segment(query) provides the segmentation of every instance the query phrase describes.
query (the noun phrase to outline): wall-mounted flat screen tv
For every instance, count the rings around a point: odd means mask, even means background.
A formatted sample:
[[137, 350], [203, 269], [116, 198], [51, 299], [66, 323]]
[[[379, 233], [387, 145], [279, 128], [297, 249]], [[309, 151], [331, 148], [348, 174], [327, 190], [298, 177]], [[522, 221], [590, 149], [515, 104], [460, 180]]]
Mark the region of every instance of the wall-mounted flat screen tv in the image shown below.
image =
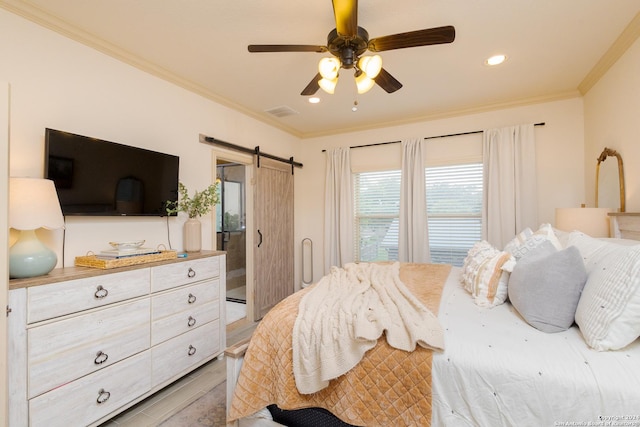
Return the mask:
[[166, 216], [166, 202], [177, 200], [179, 172], [179, 156], [172, 155], [47, 128], [45, 134], [45, 177], [54, 181], [64, 215], [105, 216]]

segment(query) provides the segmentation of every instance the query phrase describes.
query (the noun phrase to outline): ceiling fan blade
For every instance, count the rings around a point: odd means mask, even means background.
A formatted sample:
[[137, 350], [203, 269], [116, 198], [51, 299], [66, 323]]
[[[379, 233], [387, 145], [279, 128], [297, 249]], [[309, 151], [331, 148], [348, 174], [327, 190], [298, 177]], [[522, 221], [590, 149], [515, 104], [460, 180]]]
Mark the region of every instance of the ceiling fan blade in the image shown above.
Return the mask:
[[301, 93], [302, 96], [310, 96], [315, 94], [319, 88], [318, 82], [322, 79], [321, 73], [317, 73], [316, 75], [311, 81], [303, 90]]
[[405, 48], [450, 43], [454, 41], [455, 37], [455, 28], [452, 26], [439, 27], [402, 33], [380, 37], [369, 40], [368, 47], [369, 50], [375, 52]]
[[374, 80], [376, 83], [388, 93], [392, 93], [400, 89], [403, 85], [389, 73], [388, 73], [383, 67], [380, 72]]
[[357, 34], [357, 22], [358, 0], [332, 0], [334, 12], [337, 33], [341, 36], [346, 37], [350, 39], [355, 37]]
[[311, 52], [322, 53], [328, 51], [327, 47], [323, 46], [315, 45], [248, 45], [248, 51], [253, 53], [268, 52]]

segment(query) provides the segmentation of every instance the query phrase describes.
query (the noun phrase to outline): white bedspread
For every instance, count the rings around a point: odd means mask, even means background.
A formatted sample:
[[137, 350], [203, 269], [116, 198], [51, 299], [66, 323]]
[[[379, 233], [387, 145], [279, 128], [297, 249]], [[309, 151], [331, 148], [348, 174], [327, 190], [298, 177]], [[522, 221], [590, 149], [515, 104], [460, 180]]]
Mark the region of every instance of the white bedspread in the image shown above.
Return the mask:
[[548, 334], [529, 326], [509, 303], [490, 309], [478, 307], [459, 283], [460, 268], [453, 268], [443, 292], [438, 318], [445, 329], [445, 352], [434, 353], [432, 374], [433, 396], [432, 426], [559, 426], [563, 425], [640, 426], [640, 339], [626, 348], [615, 352], [597, 352], [587, 347], [576, 325], [562, 333]]

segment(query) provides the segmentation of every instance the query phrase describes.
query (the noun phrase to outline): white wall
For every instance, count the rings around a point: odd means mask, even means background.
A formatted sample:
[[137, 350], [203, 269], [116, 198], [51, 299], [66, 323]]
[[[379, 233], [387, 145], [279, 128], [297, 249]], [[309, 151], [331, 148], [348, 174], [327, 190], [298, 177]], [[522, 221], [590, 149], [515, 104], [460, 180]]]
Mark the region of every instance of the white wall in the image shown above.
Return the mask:
[[[10, 175], [15, 176], [43, 177], [44, 131], [47, 127], [173, 154], [180, 156], [180, 178], [191, 191], [207, 186], [212, 180], [212, 148], [197, 141], [200, 133], [248, 147], [259, 145], [263, 151], [287, 158], [293, 154], [298, 142], [297, 138], [139, 70], [6, 11], [0, 8], [0, 27], [3, 35], [0, 39], [0, 81], [8, 81], [12, 88], [10, 111]], [[73, 265], [75, 256], [108, 248], [108, 241], [145, 239], [150, 247], [168, 243], [166, 218], [83, 218], [67, 217], [64, 266]], [[182, 249], [182, 225], [184, 217], [170, 219], [170, 238], [174, 249]], [[203, 249], [213, 249], [215, 242], [211, 218], [203, 218]], [[60, 260], [62, 253], [62, 231], [40, 233], [55, 247]]]
[[[533, 105], [382, 129], [312, 139], [303, 141], [296, 155], [305, 166], [297, 175], [296, 188], [296, 234], [299, 241], [307, 236], [314, 242], [314, 279], [318, 280], [323, 274], [323, 227], [325, 155], [321, 151], [330, 147], [359, 145], [399, 140], [412, 137], [424, 137], [464, 132], [528, 123], [546, 122], [545, 126], [535, 127], [538, 178], [539, 222], [554, 223], [555, 207], [576, 207], [585, 202], [584, 183], [583, 133], [584, 127], [582, 98], [575, 98], [566, 100]], [[352, 150], [352, 155], [357, 157], [358, 169], [369, 167], [382, 169], [390, 167], [400, 168], [400, 144]], [[434, 143], [439, 144], [438, 156], [444, 158], [457, 153], [446, 153], [446, 138]], [[474, 137], [464, 137], [466, 141], [481, 140], [481, 134]]]
[[584, 97], [585, 111], [585, 186], [590, 207], [595, 204], [595, 173], [598, 156], [606, 146], [620, 153], [624, 164], [626, 191], [626, 212], [640, 212], [640, 129], [640, 40], [639, 38]]

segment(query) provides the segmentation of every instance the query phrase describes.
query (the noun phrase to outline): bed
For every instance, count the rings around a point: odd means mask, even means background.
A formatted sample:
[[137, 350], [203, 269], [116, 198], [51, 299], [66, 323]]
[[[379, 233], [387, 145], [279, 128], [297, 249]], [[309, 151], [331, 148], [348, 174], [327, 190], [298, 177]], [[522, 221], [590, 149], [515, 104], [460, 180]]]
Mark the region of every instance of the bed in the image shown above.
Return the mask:
[[[311, 394], [299, 394], [293, 377], [291, 336], [298, 306], [310, 287], [284, 300], [264, 318], [250, 342], [239, 373], [240, 359], [229, 357], [229, 421], [260, 419], [266, 406], [274, 404], [284, 412], [306, 408], [322, 408], [330, 413], [337, 425], [386, 426], [485, 426], [640, 425], [640, 248], [628, 241], [595, 239], [578, 232], [560, 234], [556, 229], [551, 237], [549, 227], [517, 236], [515, 253], [528, 251], [534, 237], [545, 243], [547, 252], [579, 257], [580, 271], [565, 268], [570, 264], [566, 256], [550, 267], [555, 277], [561, 273], [573, 281], [584, 268], [584, 286], [572, 291], [577, 307], [572, 310], [569, 327], [557, 329], [567, 319], [554, 319], [565, 307], [553, 308], [561, 297], [545, 295], [532, 310], [515, 295], [519, 279], [534, 276], [539, 288], [545, 291], [542, 277], [550, 258], [527, 256], [516, 259], [495, 248], [490, 262], [483, 261], [484, 272], [475, 276], [475, 289], [466, 282], [474, 263], [465, 261], [465, 267], [423, 264], [400, 264], [400, 275], [403, 282], [437, 317], [444, 332], [444, 350], [419, 347], [410, 352], [394, 349], [382, 338], [355, 368], [331, 382], [327, 388]], [[588, 311], [611, 305], [623, 306], [607, 318], [609, 333], [602, 334], [602, 318], [594, 328]], [[540, 307], [552, 310], [553, 322], [540, 322]], [[602, 286], [617, 290], [614, 298]], [[526, 294], [526, 302], [541, 297]], [[478, 275], [486, 278], [483, 285], [478, 285]], [[511, 282], [514, 294], [503, 288]], [[557, 248], [549, 249], [551, 239]]]

